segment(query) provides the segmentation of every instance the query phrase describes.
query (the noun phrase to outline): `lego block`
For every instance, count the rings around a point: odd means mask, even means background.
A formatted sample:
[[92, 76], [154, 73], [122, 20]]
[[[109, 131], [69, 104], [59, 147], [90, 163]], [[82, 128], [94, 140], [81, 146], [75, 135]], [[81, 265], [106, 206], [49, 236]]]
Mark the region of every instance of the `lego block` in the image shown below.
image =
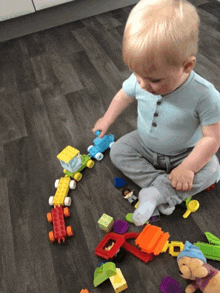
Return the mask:
[[110, 280], [115, 291], [115, 293], [118, 293], [123, 291], [128, 288], [127, 285], [126, 280], [125, 280], [123, 275], [120, 269], [118, 268], [116, 268], [116, 272], [113, 276], [109, 277]]
[[162, 250], [160, 251], [164, 253], [165, 253], [169, 247], [170, 244], [169, 241], [166, 241], [166, 242]]
[[82, 293], [88, 293], [90, 292], [86, 289], [83, 289], [79, 292]]
[[199, 207], [200, 206], [198, 201], [196, 200], [192, 200], [188, 202], [187, 207], [187, 211], [184, 213], [183, 218], [187, 218], [190, 214], [190, 213], [194, 212], [193, 213], [197, 211]]
[[168, 276], [167, 276], [163, 278], [160, 285], [160, 289], [162, 293], [182, 293], [182, 291], [183, 291], [181, 286], [179, 282], [172, 278]]
[[[128, 221], [130, 223], [134, 223], [132, 219], [133, 213], [128, 213], [128, 215], [127, 213], [125, 217], [126, 221]], [[148, 221], [147, 220], [145, 224], [148, 224], [150, 222]]]
[[50, 231], [49, 234], [49, 238], [51, 242], [54, 242], [56, 240], [59, 242], [57, 243], [61, 243], [61, 239], [64, 243], [67, 236], [72, 236], [73, 234], [72, 228], [73, 227], [69, 226], [66, 227], [64, 218], [64, 214], [66, 217], [70, 216], [69, 210], [67, 207], [63, 209], [62, 207], [56, 207], [51, 210], [51, 211], [52, 212], [47, 214], [47, 218], [49, 222], [53, 223], [53, 231]]
[[194, 245], [198, 246], [203, 253], [205, 257], [209, 259], [216, 260], [220, 261], [220, 239], [211, 233], [209, 232], [205, 232], [205, 234], [209, 242], [209, 244], [201, 242], [198, 242], [194, 244]]
[[217, 260], [220, 261], [220, 246], [216, 245], [215, 245], [199, 242], [195, 243], [194, 244], [194, 245], [199, 247], [202, 252], [207, 259]]
[[113, 232], [120, 234], [126, 233], [129, 227], [129, 225], [126, 221], [120, 220], [118, 220], [114, 223], [113, 228]]
[[125, 241], [122, 246], [125, 250], [129, 252], [141, 260], [146, 263], [153, 259], [153, 255], [152, 253], [150, 254], [142, 251], [138, 248], [134, 246], [125, 240], [130, 239], [136, 239], [139, 235], [139, 233], [135, 232], [129, 232], [122, 235], [124, 236]]
[[114, 263], [112, 262], [107, 262], [105, 263], [99, 267], [97, 267], [94, 273], [94, 276], [93, 285], [96, 287], [102, 283], [110, 277], [114, 275], [116, 272], [116, 267]]
[[164, 246], [166, 242], [170, 236], [168, 232], [164, 233], [159, 227], [151, 225], [152, 224], [147, 224], [137, 238], [135, 242], [142, 250], [148, 253], [153, 253], [154, 255], [158, 255], [162, 251]]
[[[169, 253], [170, 255], [175, 257], [176, 255], [177, 257], [180, 252], [181, 251], [182, 251], [184, 247], [184, 243], [183, 242], [175, 241], [171, 241], [170, 245], [169, 246]], [[176, 252], [174, 250], [175, 247], [179, 247], [180, 251]]]
[[87, 150], [89, 153], [91, 158], [95, 158], [99, 161], [103, 159], [104, 155], [103, 154], [104, 151], [113, 146], [114, 142], [114, 135], [110, 134], [109, 135], [105, 135], [101, 138], [99, 138], [99, 134], [102, 132], [100, 131], [99, 130], [94, 133], [98, 136], [93, 140], [94, 145], [89, 146], [87, 149]]
[[205, 232], [205, 234], [207, 238], [209, 243], [212, 244], [216, 245], [220, 245], [220, 238], [216, 237], [216, 236], [209, 232]]
[[112, 228], [114, 223], [114, 219], [110, 216], [104, 213], [103, 214], [99, 220], [98, 219], [98, 224], [101, 230], [102, 230], [108, 233]]
[[[104, 238], [102, 239], [98, 245], [95, 250], [95, 254], [105, 259], [109, 259], [113, 257], [118, 251], [124, 242], [125, 240], [123, 236], [122, 235], [112, 232], [107, 234], [106, 234]], [[111, 242], [114, 242], [114, 244], [110, 250], [105, 250], [106, 245]]]
[[126, 182], [121, 178], [119, 177], [115, 177], [113, 180], [113, 185], [118, 188], [125, 186]]

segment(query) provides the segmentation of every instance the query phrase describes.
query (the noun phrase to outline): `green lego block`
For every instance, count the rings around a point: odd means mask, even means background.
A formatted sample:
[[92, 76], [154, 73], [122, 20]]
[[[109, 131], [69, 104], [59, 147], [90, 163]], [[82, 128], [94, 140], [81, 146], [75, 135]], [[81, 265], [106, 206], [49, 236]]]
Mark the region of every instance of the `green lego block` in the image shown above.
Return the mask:
[[116, 272], [116, 265], [114, 263], [110, 262], [106, 262], [95, 270], [94, 275], [93, 285], [96, 287], [102, 283], [110, 277], [114, 275]]
[[199, 247], [202, 252], [207, 259], [217, 260], [220, 261], [220, 245], [218, 246], [219, 245], [214, 245], [201, 242], [198, 242], [194, 244], [195, 246]]
[[114, 223], [114, 219], [110, 216], [104, 213], [100, 219], [99, 218], [98, 224], [100, 228], [101, 229], [107, 232], [110, 231], [110, 230], [112, 227]]
[[220, 239], [211, 233], [209, 232], [205, 232], [205, 234], [207, 238], [209, 243], [212, 244], [220, 246]]

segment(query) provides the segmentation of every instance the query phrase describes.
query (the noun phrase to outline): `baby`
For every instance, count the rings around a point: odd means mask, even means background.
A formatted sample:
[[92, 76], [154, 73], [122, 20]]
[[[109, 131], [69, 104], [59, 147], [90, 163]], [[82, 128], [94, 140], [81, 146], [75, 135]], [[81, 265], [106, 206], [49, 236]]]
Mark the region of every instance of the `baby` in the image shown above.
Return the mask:
[[133, 74], [124, 82], [122, 87], [113, 99], [104, 116], [97, 121], [92, 131], [101, 130], [100, 138], [106, 133], [109, 127], [124, 110], [136, 99], [138, 116], [137, 121], [137, 129], [119, 139], [114, 145], [110, 153], [111, 160], [121, 171], [141, 188], [139, 195], [139, 205], [133, 214], [132, 219], [136, 225], [143, 225], [151, 216], [157, 207], [162, 214], [170, 215], [174, 210], [176, 204], [180, 204], [185, 198], [195, 195], [217, 181], [219, 170], [219, 162], [215, 154], [218, 150], [220, 145], [220, 95], [213, 85], [195, 72], [196, 56], [198, 45], [199, 17], [195, 7], [186, 0], [141, 0], [131, 11], [126, 24], [123, 39], [123, 61]]

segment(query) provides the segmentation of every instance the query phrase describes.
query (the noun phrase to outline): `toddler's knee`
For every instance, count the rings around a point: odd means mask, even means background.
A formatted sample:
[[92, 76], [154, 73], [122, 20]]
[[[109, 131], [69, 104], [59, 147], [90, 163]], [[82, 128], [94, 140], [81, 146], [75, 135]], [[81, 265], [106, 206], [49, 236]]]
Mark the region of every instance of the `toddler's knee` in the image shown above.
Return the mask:
[[113, 163], [113, 164], [117, 166], [118, 159], [120, 156], [120, 148], [118, 148], [118, 142], [115, 142], [113, 146], [110, 150], [110, 158]]

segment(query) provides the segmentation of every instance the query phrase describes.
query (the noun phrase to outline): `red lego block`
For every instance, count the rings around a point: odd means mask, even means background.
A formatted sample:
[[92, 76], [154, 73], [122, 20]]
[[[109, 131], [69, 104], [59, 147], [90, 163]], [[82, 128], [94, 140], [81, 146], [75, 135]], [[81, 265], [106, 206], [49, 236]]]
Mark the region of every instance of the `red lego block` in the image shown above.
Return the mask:
[[[106, 234], [99, 244], [98, 245], [95, 250], [95, 254], [105, 259], [109, 259], [116, 255], [120, 248], [122, 247], [141, 260], [146, 263], [153, 258], [153, 254], [149, 254], [140, 250], [140, 249], [132, 245], [128, 242], [125, 240], [132, 239], [136, 239], [139, 235], [140, 234], [136, 232], [132, 232], [121, 234], [117, 234], [113, 232]], [[106, 247], [109, 242], [113, 242], [115, 244], [109, 249], [111, 250], [105, 250]]]
[[[118, 251], [124, 242], [125, 240], [123, 236], [119, 234], [112, 232], [107, 234], [106, 234], [99, 244], [98, 245], [95, 250], [95, 254], [105, 259], [109, 259], [113, 257]], [[111, 248], [110, 250], [105, 250], [105, 246], [106, 247], [108, 243], [112, 242], [110, 241], [114, 242], [114, 244]]]
[[215, 188], [215, 184], [212, 184], [212, 185], [204, 190], [209, 191]]
[[[151, 252], [150, 254], [142, 251], [131, 244], [128, 242], [126, 240], [122, 246], [123, 248], [141, 260], [146, 263], [151, 260], [152, 260], [153, 256], [153, 255]], [[135, 232], [129, 232], [124, 234], [123, 235], [123, 236], [125, 240], [130, 239], [136, 239], [139, 235], [139, 233]]]
[[53, 231], [50, 231], [49, 234], [49, 238], [51, 242], [54, 242], [56, 240], [59, 242], [57, 243], [61, 243], [61, 239], [64, 243], [67, 236], [71, 236], [73, 235], [73, 231], [71, 226], [67, 226], [67, 228], [65, 224], [64, 216], [66, 217], [70, 216], [69, 210], [67, 207], [63, 209], [63, 207], [56, 207], [51, 210], [51, 211], [52, 212], [47, 214], [47, 218], [49, 222], [53, 223]]

